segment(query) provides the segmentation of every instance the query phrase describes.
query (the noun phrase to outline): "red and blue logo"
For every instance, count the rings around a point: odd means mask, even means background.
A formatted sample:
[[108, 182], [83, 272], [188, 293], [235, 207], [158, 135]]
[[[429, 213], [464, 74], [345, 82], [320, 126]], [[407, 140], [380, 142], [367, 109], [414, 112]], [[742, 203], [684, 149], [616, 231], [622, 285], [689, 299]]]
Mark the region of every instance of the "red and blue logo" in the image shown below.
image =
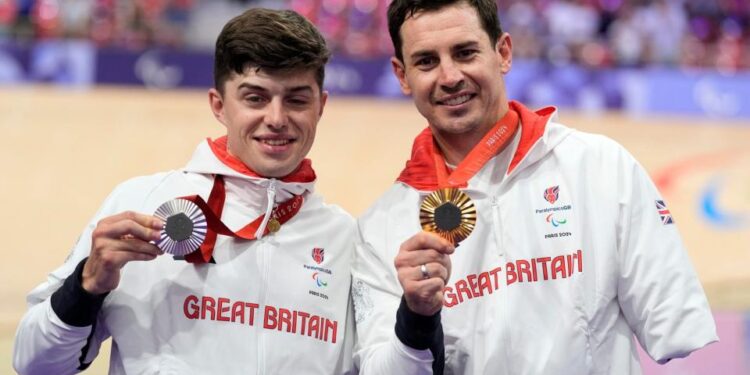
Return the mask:
[[664, 225], [671, 224], [675, 223], [674, 222], [670, 211], [667, 207], [663, 200], [655, 200], [656, 208]]
[[321, 264], [324, 260], [324, 248], [313, 248], [311, 254], [312, 258], [317, 264]]
[[559, 186], [548, 187], [544, 192], [544, 199], [547, 200], [550, 204], [554, 204], [557, 200], [559, 197]]

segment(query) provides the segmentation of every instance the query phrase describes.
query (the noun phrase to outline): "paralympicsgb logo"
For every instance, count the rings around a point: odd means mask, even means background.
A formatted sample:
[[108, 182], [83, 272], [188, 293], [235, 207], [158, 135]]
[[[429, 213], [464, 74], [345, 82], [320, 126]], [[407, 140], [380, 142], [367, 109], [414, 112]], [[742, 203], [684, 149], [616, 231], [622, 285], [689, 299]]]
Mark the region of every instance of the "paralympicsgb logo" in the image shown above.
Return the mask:
[[324, 248], [313, 248], [311, 254], [312, 258], [317, 264], [321, 264], [324, 260]]
[[544, 192], [544, 199], [548, 201], [550, 204], [554, 204], [557, 200], [559, 196], [559, 185], [547, 188]]

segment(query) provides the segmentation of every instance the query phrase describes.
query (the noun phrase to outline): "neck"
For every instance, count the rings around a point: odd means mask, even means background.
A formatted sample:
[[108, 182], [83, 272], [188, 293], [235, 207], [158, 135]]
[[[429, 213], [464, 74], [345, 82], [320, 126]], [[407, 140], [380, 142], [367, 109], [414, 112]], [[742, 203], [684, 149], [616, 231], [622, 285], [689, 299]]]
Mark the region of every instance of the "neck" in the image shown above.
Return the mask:
[[[479, 127], [466, 133], [460, 134], [441, 132], [433, 127], [433, 136], [447, 164], [456, 165], [460, 164], [484, 137], [490, 129], [492, 129], [508, 112], [507, 104], [500, 108], [500, 112], [489, 120], [483, 121], [483, 124]], [[503, 147], [496, 152], [500, 152], [505, 148]]]
[[469, 153], [483, 137], [484, 133], [480, 134], [462, 134], [458, 135], [454, 134], [446, 134], [438, 132], [434, 132], [433, 135], [437, 145], [442, 153], [446, 163], [454, 166], [460, 164]]

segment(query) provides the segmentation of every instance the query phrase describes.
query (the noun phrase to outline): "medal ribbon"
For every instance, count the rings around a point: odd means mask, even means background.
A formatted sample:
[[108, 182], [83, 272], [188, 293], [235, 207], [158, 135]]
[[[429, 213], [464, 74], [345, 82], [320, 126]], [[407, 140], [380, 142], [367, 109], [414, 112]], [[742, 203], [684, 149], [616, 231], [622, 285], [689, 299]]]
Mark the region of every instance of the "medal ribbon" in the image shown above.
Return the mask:
[[[208, 263], [211, 259], [218, 234], [249, 240], [256, 239], [255, 234], [265, 215], [260, 216], [236, 232], [228, 228], [221, 220], [226, 194], [224, 181], [222, 175], [216, 175], [212, 189], [207, 202], [197, 195], [181, 197], [194, 203], [202, 210], [206, 218], [208, 228], [204, 242], [200, 245], [200, 251], [193, 252], [185, 256], [185, 260], [191, 263]], [[281, 203], [271, 211], [271, 218], [278, 220], [281, 225], [291, 219], [300, 209], [305, 199], [300, 195], [295, 195], [290, 199]], [[267, 226], [264, 230], [263, 235], [267, 234], [271, 231]]]
[[437, 176], [438, 188], [459, 188], [466, 187], [470, 179], [493, 157], [504, 147], [508, 144], [517, 129], [519, 125], [519, 115], [513, 108], [509, 108], [507, 112], [484, 136], [480, 141], [469, 153], [453, 171], [449, 171], [443, 156], [438, 147], [434, 147], [433, 154]]

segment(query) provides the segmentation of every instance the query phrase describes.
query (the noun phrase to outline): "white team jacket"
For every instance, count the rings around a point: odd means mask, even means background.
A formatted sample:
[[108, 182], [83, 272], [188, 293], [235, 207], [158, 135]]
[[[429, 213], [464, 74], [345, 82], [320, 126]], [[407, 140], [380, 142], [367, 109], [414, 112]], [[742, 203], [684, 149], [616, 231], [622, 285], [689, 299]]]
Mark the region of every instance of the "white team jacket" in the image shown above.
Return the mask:
[[[350, 302], [350, 269], [355, 232], [355, 221], [338, 207], [327, 205], [313, 191], [313, 183], [285, 183], [275, 180], [252, 178], [234, 171], [222, 163], [204, 141], [184, 169], [130, 180], [117, 187], [85, 230], [68, 260], [27, 296], [30, 306], [17, 331], [14, 353], [14, 366], [20, 374], [72, 374], [83, 363], [92, 362], [102, 341], [111, 336], [113, 340], [109, 374], [339, 374], [351, 371], [351, 349], [353, 338], [353, 314]], [[213, 183], [212, 173], [225, 175], [227, 198], [222, 220], [235, 231], [265, 212], [269, 197], [281, 202], [294, 194], [304, 194], [305, 200], [301, 210], [277, 232], [253, 241], [238, 240], [219, 235], [214, 253], [216, 264], [195, 265], [164, 255], [151, 262], [130, 262], [123, 268], [120, 285], [106, 297], [93, 332], [91, 326], [78, 328], [63, 323], [51, 308], [50, 296], [90, 251], [92, 229], [101, 218], [127, 210], [150, 214], [161, 204], [176, 197], [199, 194], [206, 199]], [[323, 259], [319, 264], [311, 254], [315, 248], [323, 249]]]
[[[662, 199], [641, 165], [617, 143], [602, 136], [583, 133], [550, 121], [541, 135], [511, 174], [505, 175], [520, 136], [470, 180], [466, 191], [477, 207], [478, 219], [476, 228], [451, 257], [452, 273], [446, 289], [442, 318], [446, 350], [445, 374], [641, 374], [633, 334], [653, 359], [662, 362], [685, 355], [718, 339], [709, 306], [674, 224], [667, 209], [656, 209]], [[396, 182], [359, 221], [361, 241], [356, 253], [353, 280], [358, 339], [354, 361], [366, 368], [379, 359], [382, 346], [392, 345], [395, 311], [403, 294], [392, 262], [402, 242], [421, 230], [419, 222], [419, 204], [427, 193]]]

